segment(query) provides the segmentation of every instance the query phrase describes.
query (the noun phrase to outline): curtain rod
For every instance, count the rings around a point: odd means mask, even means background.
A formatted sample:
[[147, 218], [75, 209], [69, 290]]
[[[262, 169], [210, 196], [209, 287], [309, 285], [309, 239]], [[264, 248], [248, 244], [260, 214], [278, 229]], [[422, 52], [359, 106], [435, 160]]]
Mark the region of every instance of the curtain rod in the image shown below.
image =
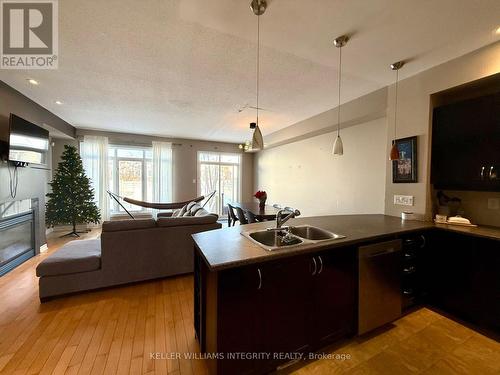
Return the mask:
[[[129, 146], [152, 147], [152, 143], [147, 143], [131, 142], [115, 141], [112, 139], [110, 139], [109, 142], [110, 145]], [[173, 146], [179, 147], [184, 145], [181, 143], [172, 143], [172, 147]]]
[[[153, 141], [150, 142], [152, 143], [145, 143], [130, 141], [125, 141], [117, 139], [113, 139], [112, 137], [108, 137], [109, 141], [109, 144], [113, 145], [134, 146], [149, 147], [151, 146]], [[173, 147], [174, 146], [179, 146], [177, 147], [183, 146], [183, 143], [175, 143], [171, 142]], [[83, 136], [78, 136], [77, 139], [82, 140], [83, 140]]]

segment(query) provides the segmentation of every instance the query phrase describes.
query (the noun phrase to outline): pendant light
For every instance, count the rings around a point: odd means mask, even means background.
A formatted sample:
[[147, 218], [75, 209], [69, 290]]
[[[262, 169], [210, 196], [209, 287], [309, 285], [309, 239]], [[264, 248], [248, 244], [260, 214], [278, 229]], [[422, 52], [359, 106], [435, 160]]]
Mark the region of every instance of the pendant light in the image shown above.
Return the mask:
[[400, 156], [398, 148], [396, 143], [397, 131], [397, 117], [398, 95], [398, 89], [399, 73], [399, 69], [404, 66], [404, 61], [399, 61], [390, 65], [390, 68], [394, 71], [396, 71], [395, 95], [395, 101], [394, 124], [394, 138], [392, 142], [392, 148], [391, 146], [390, 156], [389, 160], [393, 161], [395, 160], [399, 160]]
[[332, 153], [335, 155], [343, 155], [343, 144], [342, 140], [340, 136], [340, 115], [341, 107], [340, 109], [341, 101], [341, 92], [342, 60], [342, 47], [344, 47], [349, 39], [347, 35], [343, 35], [335, 39], [334, 42], [335, 47], [339, 48], [339, 58], [338, 81], [338, 96], [337, 119], [337, 136], [334, 143]]
[[250, 127], [253, 131], [252, 141], [252, 145], [251, 147], [252, 151], [258, 151], [264, 149], [264, 144], [263, 137], [261, 131], [259, 127], [259, 100], [260, 66], [260, 17], [265, 11], [267, 7], [267, 0], [252, 0], [250, 6], [253, 12], [257, 17], [257, 58], [256, 73], [257, 71], [256, 80], [256, 122], [250, 123]]

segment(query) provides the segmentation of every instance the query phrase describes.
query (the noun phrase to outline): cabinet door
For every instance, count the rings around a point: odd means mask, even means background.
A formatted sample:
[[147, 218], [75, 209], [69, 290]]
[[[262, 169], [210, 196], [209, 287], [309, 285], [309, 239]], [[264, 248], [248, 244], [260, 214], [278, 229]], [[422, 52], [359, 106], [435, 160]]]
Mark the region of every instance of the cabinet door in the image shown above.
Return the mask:
[[426, 233], [419, 233], [406, 236], [403, 237], [402, 276], [403, 308], [403, 310], [410, 308], [419, 303], [421, 298], [424, 294], [424, 290], [422, 286], [422, 278], [425, 277], [425, 273], [422, 268], [423, 255], [419, 254], [423, 252], [426, 245]]
[[[260, 281], [257, 267], [244, 267], [220, 272], [218, 278], [218, 294], [219, 298], [217, 312], [217, 334], [218, 338], [217, 349], [218, 353], [241, 352], [258, 352], [260, 339], [258, 322], [262, 317], [262, 309], [260, 303], [259, 287]], [[255, 361], [230, 359], [226, 357], [223, 361], [219, 359], [217, 373], [222, 374], [249, 374], [253, 373], [257, 365]]]
[[497, 181], [489, 177], [500, 175], [498, 171], [499, 121], [495, 116], [495, 107], [498, 112], [498, 97], [491, 95], [468, 100], [436, 108], [433, 113], [432, 146], [432, 159], [431, 180], [437, 189], [491, 190], [495, 190], [494, 187]]
[[474, 243], [470, 237], [455, 233], [442, 231], [435, 233], [435, 240], [432, 247], [432, 251], [428, 252], [427, 260], [429, 272], [429, 279], [428, 283], [429, 297], [432, 304], [444, 310], [462, 317], [466, 317], [470, 315], [468, 310], [472, 301], [471, 290], [471, 278], [474, 267], [476, 263], [476, 257], [474, 249]]
[[317, 271], [313, 278], [312, 301], [310, 314], [311, 340], [319, 347], [325, 346], [328, 342], [332, 342], [341, 337], [355, 333], [356, 305], [355, 301], [356, 291], [356, 248], [343, 248], [318, 254], [315, 258], [317, 265]]
[[485, 169], [483, 175], [483, 179], [488, 186], [487, 191], [500, 191], [500, 92], [492, 97], [491, 111], [488, 112], [491, 117], [491, 126], [487, 129], [482, 130], [484, 139], [487, 139], [484, 150], [485, 158]]
[[425, 261], [426, 265], [428, 299], [430, 303], [461, 318], [469, 320], [475, 316], [477, 297], [474, 293], [474, 275], [479, 261], [475, 247], [475, 238], [451, 232], [440, 231], [436, 231], [433, 236], [434, 239], [431, 246], [427, 248]]
[[[291, 260], [286, 260], [267, 265], [263, 265], [261, 269], [262, 277], [262, 285], [259, 291], [261, 300], [260, 309], [253, 313], [259, 314], [258, 318], [261, 323], [260, 332], [260, 351], [272, 353], [304, 352], [308, 346], [308, 336], [307, 315], [310, 298], [311, 262], [311, 257], [301, 257]], [[271, 361], [267, 361], [267, 367], [272, 368], [284, 361], [274, 357]]]
[[430, 238], [431, 240], [425, 250], [424, 262], [425, 266], [425, 285], [429, 303], [464, 320], [494, 331], [500, 334], [500, 279], [497, 274], [500, 267], [500, 241], [484, 239], [451, 232], [435, 231]]
[[476, 297], [475, 302], [475, 309], [474, 322], [486, 328], [493, 330], [500, 335], [500, 279], [498, 272], [500, 269], [500, 241], [491, 240], [478, 238], [476, 245], [477, 258], [478, 262], [474, 269], [472, 281], [473, 287], [473, 292]]

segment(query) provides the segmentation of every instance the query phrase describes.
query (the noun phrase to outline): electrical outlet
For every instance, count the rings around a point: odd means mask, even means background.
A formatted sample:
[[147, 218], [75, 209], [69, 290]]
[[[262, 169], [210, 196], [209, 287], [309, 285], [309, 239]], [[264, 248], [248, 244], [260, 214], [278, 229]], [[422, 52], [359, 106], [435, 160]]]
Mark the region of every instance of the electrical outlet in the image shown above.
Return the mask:
[[500, 199], [496, 198], [489, 198], [488, 201], [488, 209], [495, 210], [496, 210], [500, 209]]
[[398, 195], [394, 195], [394, 204], [396, 205], [413, 206], [414, 201], [414, 197], [412, 196]]

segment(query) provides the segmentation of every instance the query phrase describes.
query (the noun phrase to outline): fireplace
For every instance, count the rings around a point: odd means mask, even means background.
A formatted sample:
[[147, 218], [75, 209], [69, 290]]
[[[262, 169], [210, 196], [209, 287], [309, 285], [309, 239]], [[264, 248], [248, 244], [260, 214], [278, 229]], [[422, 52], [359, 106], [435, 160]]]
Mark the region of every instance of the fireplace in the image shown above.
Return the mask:
[[0, 276], [8, 272], [17, 266], [35, 255], [35, 209], [38, 205], [33, 206], [33, 199], [22, 200], [0, 204]]

